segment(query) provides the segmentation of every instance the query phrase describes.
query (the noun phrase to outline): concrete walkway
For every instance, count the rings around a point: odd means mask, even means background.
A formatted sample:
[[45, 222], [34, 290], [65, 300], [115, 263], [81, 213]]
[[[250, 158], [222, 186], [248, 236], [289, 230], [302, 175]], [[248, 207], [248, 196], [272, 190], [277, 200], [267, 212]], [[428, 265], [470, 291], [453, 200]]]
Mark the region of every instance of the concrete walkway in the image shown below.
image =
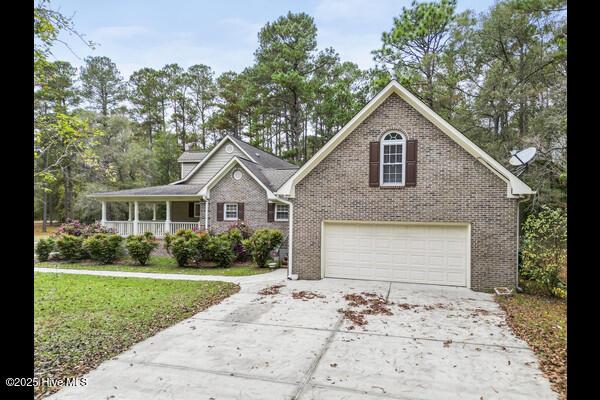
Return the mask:
[[286, 279], [287, 273], [287, 268], [281, 268], [274, 271], [262, 274], [247, 276], [229, 276], [207, 275], [177, 274], [155, 273], [137, 272], [115, 271], [86, 270], [82, 269], [68, 269], [54, 268], [50, 267], [46, 268], [34, 267], [34, 272], [51, 273], [56, 273], [84, 275], [143, 278], [173, 280], [204, 281], [215, 281], [230, 282], [239, 284], [248, 283], [265, 282], [276, 281]]
[[[446, 399], [450, 400], [469, 399], [557, 399], [547, 380], [540, 371], [536, 357], [524, 342], [516, 337], [506, 325], [505, 315], [490, 295], [459, 288], [384, 282], [326, 279], [318, 281], [286, 281], [280, 271], [281, 281], [243, 283], [239, 292], [207, 310], [177, 324], [140, 343], [86, 375], [87, 385], [65, 388], [49, 398], [56, 400], [103, 399], [152, 400], [175, 399], [255, 399], [259, 400], [292, 399], [307, 400]], [[352, 307], [344, 298], [344, 294], [376, 293], [394, 303], [389, 305], [392, 315], [366, 315], [366, 326], [354, 326], [337, 310]], [[278, 294], [261, 295], [257, 292], [276, 283], [283, 285]], [[301, 291], [311, 291], [325, 297], [301, 298]]]

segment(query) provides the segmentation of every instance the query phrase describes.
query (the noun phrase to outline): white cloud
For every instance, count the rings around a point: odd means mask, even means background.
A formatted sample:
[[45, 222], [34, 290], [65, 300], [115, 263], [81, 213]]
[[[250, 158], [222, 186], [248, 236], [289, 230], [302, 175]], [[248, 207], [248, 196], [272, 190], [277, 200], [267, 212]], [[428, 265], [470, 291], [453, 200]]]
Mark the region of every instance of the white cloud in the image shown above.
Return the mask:
[[147, 28], [143, 26], [133, 25], [131, 26], [111, 26], [101, 27], [94, 30], [92, 34], [93, 37], [98, 38], [95, 40], [105, 39], [103, 40], [120, 39], [128, 39], [137, 36], [151, 33], [151, 31]]

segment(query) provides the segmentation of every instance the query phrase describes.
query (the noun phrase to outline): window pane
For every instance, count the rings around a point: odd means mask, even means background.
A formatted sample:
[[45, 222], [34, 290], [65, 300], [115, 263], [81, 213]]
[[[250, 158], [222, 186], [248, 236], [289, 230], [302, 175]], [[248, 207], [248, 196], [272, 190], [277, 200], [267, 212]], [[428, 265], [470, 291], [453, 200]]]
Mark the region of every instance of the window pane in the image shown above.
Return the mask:
[[228, 219], [237, 219], [237, 204], [226, 204], [225, 207], [225, 218]]

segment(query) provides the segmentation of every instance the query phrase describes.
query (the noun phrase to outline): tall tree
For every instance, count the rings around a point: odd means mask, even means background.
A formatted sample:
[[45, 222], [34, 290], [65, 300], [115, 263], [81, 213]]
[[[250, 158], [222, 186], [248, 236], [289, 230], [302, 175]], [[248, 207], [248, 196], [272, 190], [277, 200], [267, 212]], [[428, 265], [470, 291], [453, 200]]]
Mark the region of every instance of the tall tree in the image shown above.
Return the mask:
[[290, 155], [294, 161], [300, 161], [301, 153], [296, 150], [304, 131], [305, 112], [310, 95], [310, 77], [315, 71], [325, 66], [315, 64], [317, 30], [313, 18], [304, 13], [295, 14], [288, 11], [288, 15], [279, 18], [274, 22], [266, 24], [259, 33], [259, 46], [255, 53], [257, 63], [256, 68], [260, 83], [269, 89], [271, 100], [278, 103], [286, 122], [286, 143], [288, 150], [293, 150]]
[[125, 85], [122, 77], [116, 65], [107, 57], [85, 57], [85, 64], [81, 69], [80, 79], [82, 88], [81, 91], [83, 98], [87, 100], [93, 109], [100, 111], [103, 116], [107, 117], [112, 110], [125, 98]]
[[206, 149], [207, 143], [207, 137], [208, 121], [211, 111], [215, 105], [217, 90], [214, 80], [214, 74], [211, 67], [201, 64], [191, 66], [188, 70], [188, 73], [193, 104], [198, 120], [200, 133], [199, 137], [200, 145], [203, 149]]
[[393, 19], [393, 27], [391, 31], [382, 33], [382, 48], [373, 51], [374, 59], [382, 68], [397, 76], [401, 83], [405, 85], [414, 93], [421, 97], [430, 107], [435, 108], [436, 94], [436, 77], [440, 72], [442, 65], [440, 59], [450, 38], [449, 32], [455, 19], [456, 0], [442, 0], [438, 2], [419, 3], [414, 0], [409, 8], [403, 7], [400, 16]]

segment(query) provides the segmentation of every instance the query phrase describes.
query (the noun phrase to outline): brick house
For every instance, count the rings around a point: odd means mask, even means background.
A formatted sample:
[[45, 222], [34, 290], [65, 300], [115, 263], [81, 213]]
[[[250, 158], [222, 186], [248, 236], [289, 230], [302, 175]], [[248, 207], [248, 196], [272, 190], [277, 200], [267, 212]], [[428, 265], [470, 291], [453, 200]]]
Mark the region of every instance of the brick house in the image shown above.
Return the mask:
[[[226, 137], [208, 154], [185, 153], [181, 158], [182, 179], [164, 187], [95, 194], [103, 203], [103, 222], [114, 227], [106, 218], [106, 201], [132, 201], [131, 195], [147, 200], [152, 192], [166, 202], [177, 201], [184, 204], [175, 206], [161, 225], [172, 230], [171, 214], [182, 220], [187, 216], [200, 226], [224, 229], [231, 218], [246, 220], [252, 226], [270, 226], [287, 231], [290, 251], [287, 273], [300, 279], [343, 278], [394, 281], [468, 287], [477, 291], [499, 286], [515, 286], [517, 277], [518, 231], [518, 203], [535, 192], [395, 81], [391, 82], [381, 91], [309, 160], [300, 169], [233, 137]], [[125, 234], [142, 229], [136, 216]], [[180, 198], [164, 198], [167, 193]]]

